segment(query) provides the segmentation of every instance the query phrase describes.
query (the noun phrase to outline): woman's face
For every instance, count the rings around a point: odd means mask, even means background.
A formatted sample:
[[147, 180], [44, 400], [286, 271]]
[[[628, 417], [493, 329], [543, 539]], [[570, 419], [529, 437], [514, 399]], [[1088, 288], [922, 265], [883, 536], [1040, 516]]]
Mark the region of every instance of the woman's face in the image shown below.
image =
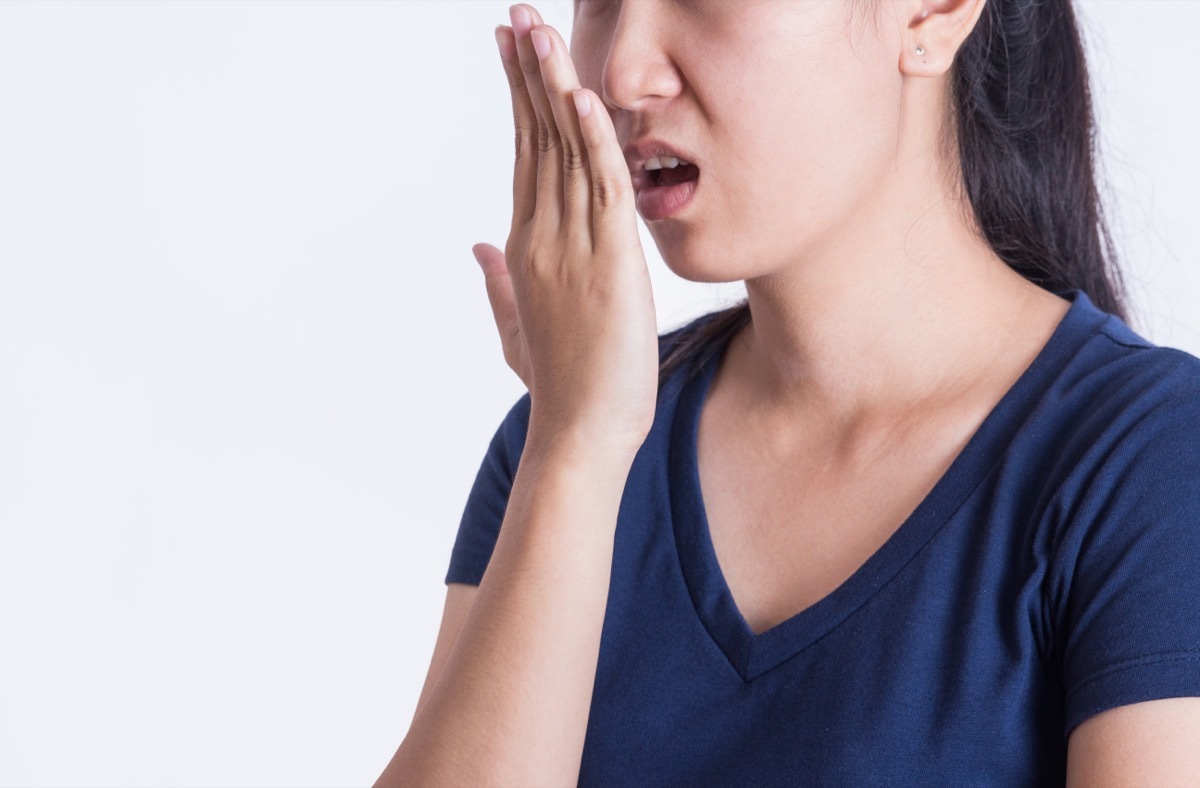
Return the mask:
[[851, 19], [853, 0], [575, 0], [570, 50], [582, 85], [596, 92], [607, 105], [622, 147], [648, 135], [666, 141], [700, 167], [699, 181], [691, 202], [677, 216], [646, 222], [666, 263], [677, 274], [692, 281], [733, 281], [770, 273], [817, 250], [830, 235], [847, 230], [885, 176], [897, 154], [897, 123], [902, 75], [898, 69], [902, 24], [888, 6], [907, 11], [908, 3], [883, 3], [877, 29], [867, 9]]

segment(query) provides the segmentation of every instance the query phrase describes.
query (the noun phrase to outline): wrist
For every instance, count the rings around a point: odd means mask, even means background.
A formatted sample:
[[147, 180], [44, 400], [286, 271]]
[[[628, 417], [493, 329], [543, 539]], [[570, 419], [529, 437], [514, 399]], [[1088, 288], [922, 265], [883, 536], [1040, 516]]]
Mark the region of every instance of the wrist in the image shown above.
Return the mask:
[[597, 466], [617, 469], [627, 473], [646, 436], [639, 433], [624, 435], [611, 431], [580, 425], [565, 426], [531, 418], [522, 457], [530, 456], [536, 459], [551, 459], [556, 463], [579, 466], [597, 470]]

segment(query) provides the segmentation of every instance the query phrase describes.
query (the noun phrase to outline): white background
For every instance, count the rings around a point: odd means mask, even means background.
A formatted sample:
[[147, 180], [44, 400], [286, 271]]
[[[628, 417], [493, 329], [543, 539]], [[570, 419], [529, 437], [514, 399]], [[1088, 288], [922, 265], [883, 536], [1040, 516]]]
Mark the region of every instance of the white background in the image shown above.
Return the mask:
[[[524, 387], [505, 365], [471, 244], [484, 240], [503, 248], [511, 210], [512, 109], [491, 30], [507, 19], [507, 2], [0, 2], [0, 786], [369, 786], [406, 732], [435, 640], [450, 549], [470, 486], [492, 433]], [[1183, 0], [1085, 0], [1079, 5], [1091, 58], [1107, 204], [1145, 337], [1200, 354], [1200, 241], [1184, 222], [1200, 213], [1200, 90], [1193, 79], [1200, 3]], [[704, 285], [682, 281], [666, 269], [642, 227], [662, 330], [740, 298], [741, 284]], [[569, 38], [571, 2], [534, 3]]]

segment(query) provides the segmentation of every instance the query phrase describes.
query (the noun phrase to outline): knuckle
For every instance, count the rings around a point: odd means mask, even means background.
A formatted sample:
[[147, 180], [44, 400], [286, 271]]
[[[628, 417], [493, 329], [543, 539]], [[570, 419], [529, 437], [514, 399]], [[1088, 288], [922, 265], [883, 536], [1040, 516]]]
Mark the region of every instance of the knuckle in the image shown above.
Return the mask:
[[535, 159], [538, 144], [537, 139], [538, 133], [532, 129], [522, 126], [517, 126], [515, 133], [515, 158], [520, 161]]
[[535, 58], [529, 58], [519, 57], [520, 70], [526, 77], [526, 82], [533, 81], [529, 78], [536, 78], [540, 79], [541, 71], [541, 63]]
[[582, 166], [574, 166], [565, 160], [564, 163], [564, 185], [568, 190], [573, 191], [580, 188], [586, 188], [588, 184], [588, 174], [586, 168]]
[[586, 153], [576, 145], [564, 141], [563, 148], [563, 160], [564, 172], [569, 176], [574, 176], [582, 171], [586, 168]]
[[538, 137], [538, 149], [539, 153], [544, 154], [554, 153], [561, 148], [561, 139], [556, 129], [543, 122], [539, 124]]
[[530, 251], [525, 258], [525, 269], [532, 278], [543, 279], [546, 275], [557, 267], [558, 262], [555, 258], [556, 256], [543, 249], [536, 251]]
[[630, 197], [631, 186], [621, 181], [606, 177], [595, 177], [593, 181], [593, 199], [599, 205], [606, 208], [613, 207], [625, 203]]
[[525, 89], [525, 79], [522, 70], [506, 66], [505, 71], [508, 83], [512, 92], [516, 94]]
[[[526, 260], [525, 271], [531, 287], [539, 287], [538, 283], [544, 282], [546, 273], [546, 263], [544, 257], [532, 257]], [[530, 300], [536, 301], [536, 296]]]

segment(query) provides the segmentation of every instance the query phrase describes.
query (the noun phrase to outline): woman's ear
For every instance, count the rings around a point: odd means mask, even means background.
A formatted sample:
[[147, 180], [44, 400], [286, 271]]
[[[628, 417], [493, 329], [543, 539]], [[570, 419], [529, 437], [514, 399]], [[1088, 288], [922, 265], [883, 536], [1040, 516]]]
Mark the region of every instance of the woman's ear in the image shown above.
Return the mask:
[[959, 48], [974, 28], [982, 13], [986, 0], [908, 0], [907, 5], [907, 25], [901, 37], [904, 47], [900, 55], [900, 69], [902, 73], [914, 76], [936, 76], [948, 70]]

